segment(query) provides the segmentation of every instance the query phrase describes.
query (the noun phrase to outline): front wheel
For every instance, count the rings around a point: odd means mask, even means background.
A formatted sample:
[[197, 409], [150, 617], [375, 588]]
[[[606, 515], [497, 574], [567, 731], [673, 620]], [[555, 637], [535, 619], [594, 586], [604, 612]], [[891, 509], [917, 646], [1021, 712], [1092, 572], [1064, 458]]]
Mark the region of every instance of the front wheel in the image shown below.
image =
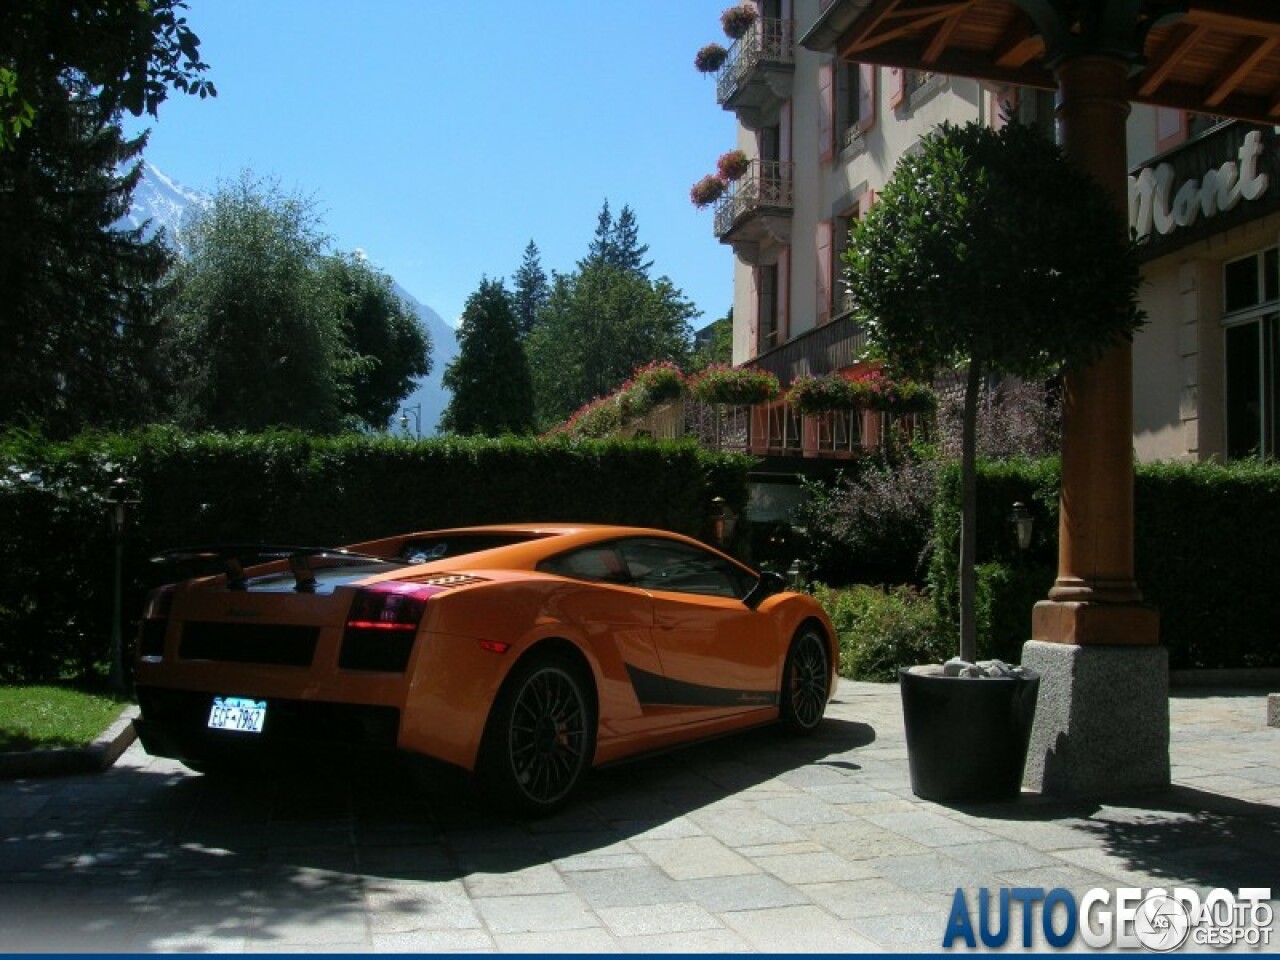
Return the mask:
[[524, 812], [542, 816], [558, 809], [566, 803], [590, 765], [595, 745], [595, 719], [592, 701], [581, 667], [566, 658], [555, 656], [537, 656], [516, 666], [494, 703], [478, 772], [483, 783]]
[[788, 729], [798, 733], [809, 734], [816, 730], [822, 720], [828, 697], [829, 669], [827, 644], [821, 632], [811, 626], [801, 630], [793, 640], [784, 667], [781, 695], [781, 719]]

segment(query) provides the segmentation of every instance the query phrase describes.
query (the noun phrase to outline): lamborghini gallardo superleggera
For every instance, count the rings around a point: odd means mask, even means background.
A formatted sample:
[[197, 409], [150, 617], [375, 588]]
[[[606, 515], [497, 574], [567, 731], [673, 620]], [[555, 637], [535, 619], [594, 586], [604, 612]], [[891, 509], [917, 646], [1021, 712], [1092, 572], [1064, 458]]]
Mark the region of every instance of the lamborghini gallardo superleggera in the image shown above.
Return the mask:
[[484, 788], [526, 813], [550, 812], [566, 802], [589, 768], [709, 736], [779, 721], [799, 734], [818, 728], [836, 680], [836, 633], [821, 607], [808, 595], [790, 592], [779, 574], [759, 573], [691, 538], [656, 530], [608, 526], [549, 524], [480, 527], [424, 532], [332, 549], [287, 546], [211, 547], [168, 552], [168, 560], [217, 559], [223, 572], [159, 588], [149, 595], [139, 633], [135, 668], [140, 738], [149, 753], [178, 759], [196, 771], [225, 772], [275, 751], [373, 749], [424, 755], [472, 771]]

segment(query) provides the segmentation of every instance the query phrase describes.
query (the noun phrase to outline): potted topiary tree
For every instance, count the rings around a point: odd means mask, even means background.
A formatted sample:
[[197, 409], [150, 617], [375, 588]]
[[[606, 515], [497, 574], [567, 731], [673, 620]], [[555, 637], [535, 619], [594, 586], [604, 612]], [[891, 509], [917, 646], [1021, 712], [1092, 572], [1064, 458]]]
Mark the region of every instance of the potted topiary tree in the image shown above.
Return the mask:
[[[846, 282], [869, 341], [895, 371], [924, 380], [947, 368], [961, 371], [964, 385], [962, 441], [959, 660], [971, 665], [977, 660], [975, 603], [976, 421], [982, 380], [991, 373], [1040, 378], [1068, 364], [1087, 364], [1118, 339], [1131, 337], [1145, 320], [1137, 304], [1139, 267], [1123, 218], [1099, 185], [1067, 160], [1058, 146], [1032, 127], [1011, 123], [999, 130], [972, 123], [962, 126], [945, 124], [924, 138], [919, 152], [903, 157], [877, 203], [857, 225], [844, 261]], [[984, 672], [955, 666], [950, 671], [900, 671], [913, 791], [929, 799], [961, 801], [1016, 796], [1020, 788], [1039, 678], [1028, 672], [975, 681], [946, 674]]]

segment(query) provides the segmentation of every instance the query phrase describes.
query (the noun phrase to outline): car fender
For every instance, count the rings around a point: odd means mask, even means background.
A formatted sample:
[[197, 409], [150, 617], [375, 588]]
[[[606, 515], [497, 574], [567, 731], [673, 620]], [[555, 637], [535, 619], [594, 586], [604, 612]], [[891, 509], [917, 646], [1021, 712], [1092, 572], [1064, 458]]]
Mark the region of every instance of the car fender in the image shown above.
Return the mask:
[[469, 770], [474, 770], [491, 708], [508, 674], [523, 657], [544, 643], [553, 641], [572, 645], [589, 667], [597, 689], [601, 688], [603, 673], [599, 659], [577, 625], [556, 614], [555, 596], [559, 583], [547, 579], [472, 588], [432, 602], [436, 606], [427, 617], [401, 720], [400, 747], [426, 753]]
[[810, 595], [787, 591], [767, 598], [758, 606], [759, 613], [772, 617], [777, 627], [777, 634], [780, 645], [779, 658], [779, 670], [784, 661], [792, 640], [805, 623], [811, 621], [818, 623], [827, 639], [829, 671], [829, 696], [834, 693], [839, 671], [839, 639], [834, 626], [822, 606]]

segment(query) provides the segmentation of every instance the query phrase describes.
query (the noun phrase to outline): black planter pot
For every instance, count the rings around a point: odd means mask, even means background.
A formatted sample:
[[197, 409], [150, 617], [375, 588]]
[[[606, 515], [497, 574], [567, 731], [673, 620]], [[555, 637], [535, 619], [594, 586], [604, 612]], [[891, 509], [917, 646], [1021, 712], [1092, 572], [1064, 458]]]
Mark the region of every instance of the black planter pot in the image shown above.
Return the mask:
[[902, 668], [899, 675], [913, 793], [920, 798], [940, 802], [988, 802], [1013, 799], [1019, 797], [1040, 682], [1039, 674], [1028, 669], [1022, 677], [988, 678], [966, 678], [916, 674]]

